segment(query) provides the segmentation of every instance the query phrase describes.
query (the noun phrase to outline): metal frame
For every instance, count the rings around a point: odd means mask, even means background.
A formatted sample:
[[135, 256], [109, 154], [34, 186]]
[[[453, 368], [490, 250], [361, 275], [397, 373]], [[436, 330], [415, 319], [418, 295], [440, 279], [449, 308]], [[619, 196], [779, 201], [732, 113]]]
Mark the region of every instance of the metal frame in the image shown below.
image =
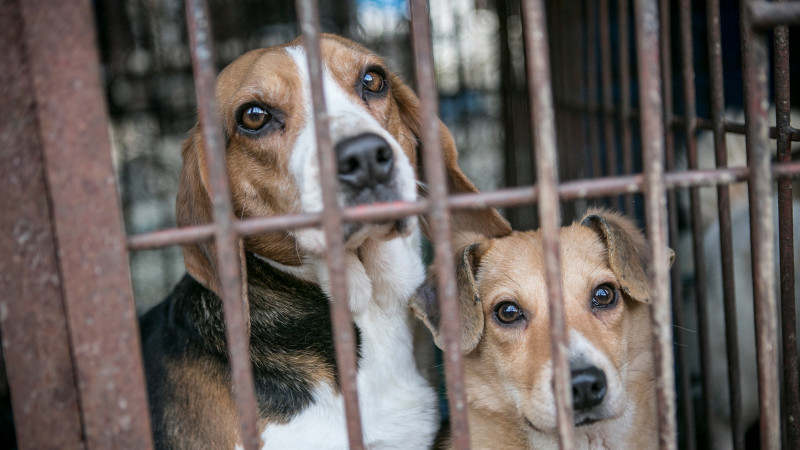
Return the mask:
[[[216, 112], [212, 42], [206, 1], [187, 0], [186, 7], [200, 121], [205, 138], [214, 216], [213, 224], [128, 236], [127, 251], [139, 250], [214, 239], [242, 443], [246, 449], [260, 448], [249, 350], [246, 281], [239, 255], [242, 237], [270, 231], [322, 226], [328, 243], [336, 352], [351, 449], [364, 449], [357, 397], [355, 339], [347, 302], [340, 228], [344, 222], [393, 218], [423, 213], [429, 216], [443, 316], [458, 316], [449, 218], [451, 210], [537, 204], [546, 248], [558, 431], [562, 450], [575, 447], [560, 284], [558, 228], [561, 221], [560, 202], [625, 195], [627, 208], [634, 205], [633, 194], [643, 194], [651, 260], [654, 343], [660, 448], [677, 448], [676, 383], [684, 397], [689, 395], [685, 355], [678, 353], [679, 381], [673, 379], [673, 344], [673, 314], [667, 265], [667, 236], [676, 241], [674, 189], [690, 188], [693, 217], [698, 217], [698, 186], [718, 186], [728, 361], [737, 368], [729, 184], [747, 180], [750, 194], [762, 448], [781, 447], [777, 327], [771, 212], [771, 182], [778, 178], [780, 201], [780, 275], [787, 444], [800, 442], [792, 248], [791, 178], [800, 176], [800, 163], [790, 163], [789, 147], [800, 135], [789, 123], [787, 24], [800, 24], [800, 4], [751, 1], [741, 6], [747, 121], [743, 124], [728, 123], [723, 116], [721, 44], [718, 2], [707, 0], [712, 114], [710, 119], [697, 118], [694, 84], [683, 83], [686, 114], [677, 117], [672, 110], [669, 1], [633, 0], [639, 98], [638, 112], [632, 111], [627, 0], [617, 0], [621, 95], [619, 108], [614, 106], [608, 1], [581, 3], [587, 45], [600, 33], [600, 59], [577, 43], [548, 43], [544, 0], [521, 1], [537, 185], [448, 198], [438, 134], [430, 25], [425, 0], [410, 1], [417, 87], [421, 102], [427, 200], [340, 210], [333, 194], [336, 180], [322, 92], [318, 13], [312, 0], [295, 1], [307, 49], [323, 187], [325, 213], [237, 220], [233, 217]], [[0, 322], [21, 448], [151, 448], [143, 374], [120, 215], [113, 178], [90, 3], [85, 0], [58, 2], [0, 0], [0, 46], [11, 50], [0, 62], [0, 109], [9, 116], [0, 121], [2, 208], [0, 250], [11, 257], [0, 260]], [[457, 321], [444, 321], [445, 364], [454, 446], [470, 448]], [[606, 151], [605, 171], [598, 150], [590, 160], [595, 178], [558, 182], [557, 137], [569, 147], [584, 145], [555, 122], [588, 128], [590, 147], [611, 149], [622, 143], [621, 177], [615, 150]], [[778, 123], [772, 131], [767, 127], [766, 29], [775, 27]], [[681, 0], [680, 19], [683, 79], [693, 80], [690, 1]], [[749, 159], [747, 168], [727, 168], [724, 135], [731, 132], [746, 134]], [[717, 170], [697, 170], [696, 135], [701, 128], [714, 131]], [[735, 448], [743, 448], [738, 369], [729, 371]], [[582, 54], [587, 67], [567, 68], [569, 83], [559, 80], [551, 87], [551, 50], [564, 70], [563, 54]], [[674, 172], [674, 128], [686, 133], [690, 171]], [[697, 284], [705, 287], [700, 222], [695, 218], [692, 225]], [[643, 173], [634, 173], [634, 122], [639, 122]], [[695, 439], [690, 403], [681, 405], [691, 449]], [[553, 6], [560, 33], [567, 29], [568, 10]], [[778, 138], [779, 163], [770, 164], [769, 138]], [[586, 86], [585, 96], [564, 93], [572, 84]], [[709, 389], [704, 389], [703, 414], [710, 415]], [[698, 298], [698, 317], [706, 317], [702, 289]], [[701, 347], [707, 352], [707, 337], [701, 337]], [[712, 383], [705, 369], [704, 387]], [[617, 122], [623, 135], [615, 140]], [[599, 7], [599, 26], [593, 23]]]

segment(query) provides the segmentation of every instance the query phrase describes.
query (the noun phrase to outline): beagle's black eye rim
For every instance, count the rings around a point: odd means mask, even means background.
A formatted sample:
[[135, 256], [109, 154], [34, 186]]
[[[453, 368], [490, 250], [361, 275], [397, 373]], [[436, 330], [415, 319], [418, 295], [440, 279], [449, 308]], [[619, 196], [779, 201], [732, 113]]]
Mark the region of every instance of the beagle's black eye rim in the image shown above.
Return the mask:
[[593, 292], [591, 300], [591, 304], [593, 308], [600, 309], [613, 308], [617, 303], [618, 297], [618, 293], [617, 289], [607, 284], [603, 284], [596, 287]]
[[494, 316], [499, 323], [506, 325], [510, 325], [520, 321], [524, 318], [522, 310], [518, 304], [512, 301], [503, 301], [494, 306]]
[[367, 100], [371, 98], [384, 96], [388, 88], [388, 84], [385, 71], [379, 67], [371, 67], [366, 69], [360, 77], [357, 88], [361, 94], [362, 99]]

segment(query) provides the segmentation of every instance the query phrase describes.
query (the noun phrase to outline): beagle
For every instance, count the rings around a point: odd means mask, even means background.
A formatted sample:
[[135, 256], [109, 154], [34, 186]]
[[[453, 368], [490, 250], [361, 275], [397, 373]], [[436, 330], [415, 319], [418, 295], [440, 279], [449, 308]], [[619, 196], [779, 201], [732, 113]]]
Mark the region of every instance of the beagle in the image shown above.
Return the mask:
[[[324, 259], [326, 248], [323, 232], [315, 228], [289, 232], [272, 232], [244, 239], [242, 250], [246, 268], [251, 328], [250, 349], [254, 375], [259, 429], [265, 448], [348, 448], [343, 403], [338, 384], [329, 309], [329, 284]], [[409, 298], [424, 279], [417, 217], [382, 222], [346, 224], [343, 230], [349, 303], [357, 331], [358, 369], [357, 380], [365, 444], [370, 448], [427, 448], [439, 426], [436, 394], [417, 371], [414, 359]], [[216, 93], [236, 218], [316, 212], [323, 210], [305, 50], [301, 38], [284, 45], [250, 51], [231, 63], [217, 78]], [[183, 250], [187, 274], [167, 298], [142, 318], [141, 328], [154, 436], [158, 448], [235, 448], [240, 442], [231, 384], [213, 242], [184, 245]], [[419, 100], [375, 54], [344, 38], [324, 34], [321, 43], [327, 113], [338, 166], [337, 198], [341, 207], [396, 201], [415, 201], [418, 194]], [[202, 131], [197, 123], [182, 147], [183, 165], [176, 206], [178, 225], [186, 226], [211, 222], [211, 205]], [[511, 233], [508, 223], [494, 210], [453, 213], [453, 228], [493, 236]], [[453, 137], [440, 122], [450, 192], [476, 192], [476, 188], [458, 168]]]
[[[582, 221], [560, 229], [560, 250], [563, 297], [572, 385], [576, 448], [656, 448], [657, 438], [648, 279], [646, 272], [647, 250], [643, 236], [632, 221], [612, 212], [596, 210], [588, 213]], [[552, 377], [550, 334], [542, 235], [537, 231], [527, 231], [493, 239], [483, 239], [464, 247], [457, 265], [458, 295], [461, 312], [462, 347], [471, 439], [473, 447], [483, 449], [558, 448]], [[425, 284], [412, 301], [412, 308], [431, 330], [437, 345], [442, 345], [435, 291]]]

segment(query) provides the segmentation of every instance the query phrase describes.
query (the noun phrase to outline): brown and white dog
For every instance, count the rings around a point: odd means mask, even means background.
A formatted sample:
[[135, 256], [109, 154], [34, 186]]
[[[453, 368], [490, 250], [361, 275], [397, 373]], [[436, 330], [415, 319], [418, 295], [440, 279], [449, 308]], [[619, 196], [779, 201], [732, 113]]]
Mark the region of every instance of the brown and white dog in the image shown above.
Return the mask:
[[[259, 425], [265, 448], [347, 448], [343, 405], [337, 381], [328, 302], [329, 284], [323, 260], [326, 246], [319, 228], [289, 232], [274, 232], [245, 239], [243, 248], [247, 271], [251, 332], [250, 349], [254, 373]], [[425, 278], [416, 217], [379, 223], [347, 224], [344, 230], [349, 303], [357, 330], [359, 358], [357, 380], [365, 443], [369, 448], [424, 448], [429, 446], [439, 425], [435, 394], [417, 371], [413, 355], [409, 298]], [[235, 213], [238, 218], [322, 211], [306, 56], [301, 39], [284, 45], [251, 51], [230, 64], [218, 77], [216, 89]], [[231, 385], [212, 242], [183, 246], [187, 275], [166, 299], [143, 317], [141, 324], [154, 437], [159, 448], [232, 448], [240, 442]], [[415, 201], [418, 192], [417, 171], [419, 147], [418, 99], [377, 55], [346, 39], [326, 34], [321, 42], [327, 112], [338, 165], [338, 202], [344, 207], [380, 202]], [[183, 145], [184, 162], [176, 208], [179, 225], [185, 226], [211, 222], [211, 207], [202, 133], [198, 124]], [[495, 210], [453, 214], [454, 230], [467, 230], [492, 237], [510, 233], [509, 225]], [[452, 135], [441, 125], [450, 192], [475, 192], [475, 187], [458, 168]]]
[[[560, 229], [563, 299], [568, 337], [577, 448], [639, 449], [657, 447], [657, 438], [648, 279], [646, 272], [647, 248], [642, 234], [629, 219], [608, 211], [591, 211], [582, 221]], [[457, 265], [458, 294], [461, 312], [465, 378], [472, 445], [481, 449], [558, 448], [555, 403], [552, 387], [551, 345], [542, 235], [537, 231], [528, 231], [494, 239], [484, 239], [464, 247]], [[412, 307], [432, 331], [437, 344], [441, 343], [436, 294], [426, 283], [412, 302]]]

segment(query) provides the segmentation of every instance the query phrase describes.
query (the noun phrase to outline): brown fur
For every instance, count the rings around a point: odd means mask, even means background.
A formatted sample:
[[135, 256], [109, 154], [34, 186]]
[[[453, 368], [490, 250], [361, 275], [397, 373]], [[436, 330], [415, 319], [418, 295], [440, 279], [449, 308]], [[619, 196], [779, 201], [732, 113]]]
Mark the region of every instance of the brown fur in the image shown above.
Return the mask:
[[[557, 439], [554, 427], [554, 410], [535, 406], [552, 400], [551, 346], [542, 235], [537, 231], [511, 233], [508, 237], [483, 240], [463, 249], [458, 270], [459, 298], [462, 314], [462, 339], [471, 441], [475, 448], [503, 449], [557, 447]], [[650, 318], [648, 277], [646, 273], [647, 249], [642, 233], [627, 218], [605, 211], [591, 211], [583, 221], [560, 229], [560, 248], [564, 311], [568, 333], [577, 332], [610, 362], [605, 371], [619, 371], [625, 404], [610, 417], [593, 424], [575, 427], [578, 448], [654, 448], [657, 442]], [[495, 306], [507, 300], [516, 301], [526, 318], [513, 326], [503, 325], [495, 316]], [[594, 289], [602, 283], [616, 288], [619, 294], [616, 306], [608, 309], [593, 308], [591, 302]], [[431, 321], [432, 302], [421, 297], [412, 305], [440, 342], [438, 320]], [[630, 417], [625, 417], [626, 411], [634, 411]]]
[[[216, 86], [220, 118], [226, 138], [226, 156], [235, 216], [241, 218], [298, 213], [299, 195], [288, 168], [290, 152], [299, 130], [308, 119], [297, 100], [302, 85], [295, 73], [292, 59], [281, 49], [301, 43], [299, 38], [285, 45], [251, 51], [240, 57], [219, 74]], [[370, 102], [370, 111], [379, 123], [395, 137], [418, 172], [420, 148], [419, 100], [397, 75], [387, 71], [390, 95]], [[196, 125], [184, 143], [182, 151], [184, 162], [176, 205], [177, 223], [182, 226], [210, 223], [212, 217], [201, 127]], [[386, 66], [378, 56], [357, 44], [341, 37], [325, 34], [321, 42], [323, 61], [346, 92], [352, 92], [359, 68], [371, 65]], [[286, 113], [286, 130], [256, 140], [245, 138], [236, 133], [235, 112], [237, 107], [254, 97]], [[290, 235], [284, 232], [273, 232], [245, 239], [245, 249], [286, 265], [299, 265], [304, 254]], [[453, 232], [474, 231], [486, 236], [502, 236], [511, 232], [508, 223], [493, 209], [452, 213]], [[214, 243], [186, 244], [183, 248], [187, 270], [192, 276], [216, 292]], [[458, 167], [455, 144], [447, 128], [440, 121], [440, 136], [451, 193], [478, 192], [475, 187]]]

